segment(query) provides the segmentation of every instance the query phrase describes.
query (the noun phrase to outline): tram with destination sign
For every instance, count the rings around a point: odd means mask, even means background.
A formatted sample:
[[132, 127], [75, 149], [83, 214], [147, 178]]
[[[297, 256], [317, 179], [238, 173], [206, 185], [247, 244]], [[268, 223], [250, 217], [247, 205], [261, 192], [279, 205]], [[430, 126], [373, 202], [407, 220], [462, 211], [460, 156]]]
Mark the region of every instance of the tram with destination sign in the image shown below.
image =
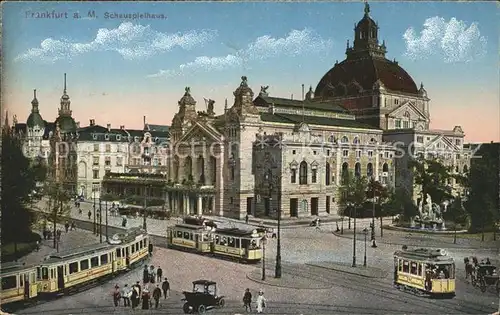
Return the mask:
[[398, 289], [420, 295], [426, 295], [436, 297], [455, 297], [455, 266], [454, 259], [448, 255], [443, 249], [431, 249], [421, 248], [410, 250], [404, 248], [394, 253], [394, 284]]

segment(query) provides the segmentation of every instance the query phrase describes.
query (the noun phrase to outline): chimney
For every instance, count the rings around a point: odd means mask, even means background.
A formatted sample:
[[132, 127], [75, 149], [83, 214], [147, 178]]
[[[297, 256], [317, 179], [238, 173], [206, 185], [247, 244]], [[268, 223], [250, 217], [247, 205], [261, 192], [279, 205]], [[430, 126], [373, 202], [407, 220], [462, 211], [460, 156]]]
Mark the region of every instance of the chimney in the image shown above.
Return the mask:
[[95, 119], [90, 119], [90, 126], [94, 126], [95, 124]]
[[124, 130], [125, 128], [124, 124], [123, 126], [122, 124], [120, 127], [120, 130]]
[[304, 84], [302, 84], [302, 101], [304, 101]]
[[111, 124], [108, 123], [107, 126], [108, 132], [110, 132], [111, 128]]
[[144, 129], [146, 129], [146, 116], [143, 116], [143, 121]]
[[79, 121], [77, 122], [76, 123], [77, 128], [80, 128], [80, 122]]
[[293, 94], [291, 94], [291, 100], [293, 100]]

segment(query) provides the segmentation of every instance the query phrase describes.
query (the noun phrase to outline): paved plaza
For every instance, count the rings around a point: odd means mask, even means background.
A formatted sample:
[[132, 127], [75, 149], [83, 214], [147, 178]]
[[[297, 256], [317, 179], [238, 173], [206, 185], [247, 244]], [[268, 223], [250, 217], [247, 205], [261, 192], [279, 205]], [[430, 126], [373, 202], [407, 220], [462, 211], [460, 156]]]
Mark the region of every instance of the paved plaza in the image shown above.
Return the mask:
[[[346, 223], [343, 235], [336, 235], [336, 224], [325, 225], [318, 229], [307, 227], [283, 229], [281, 242], [282, 248], [283, 274], [281, 279], [273, 278], [276, 253], [276, 239], [269, 239], [266, 248], [266, 280], [262, 281], [261, 264], [254, 265], [242, 264], [195, 254], [162, 248], [166, 227], [175, 224], [177, 220], [148, 220], [148, 230], [160, 247], [156, 248], [150, 264], [162, 267], [171, 284], [172, 294], [167, 300], [162, 300], [159, 310], [137, 311], [153, 314], [182, 314], [182, 290], [191, 290], [193, 279], [209, 279], [218, 282], [218, 293], [226, 296], [226, 305], [224, 309], [210, 310], [210, 314], [237, 314], [244, 313], [242, 298], [245, 288], [249, 288], [255, 297], [259, 289], [264, 290], [268, 303], [265, 313], [270, 314], [491, 314], [498, 309], [498, 297], [493, 287], [483, 294], [464, 280], [463, 256], [490, 257], [495, 265], [500, 262], [497, 243], [490, 240], [480, 243], [463, 243], [450, 245], [449, 236], [439, 236], [415, 235], [397, 231], [385, 231], [381, 240], [377, 231], [378, 247], [374, 248], [366, 245], [367, 268], [362, 267], [364, 255], [364, 234], [357, 239], [356, 268], [349, 267], [352, 263], [353, 236]], [[444, 248], [455, 259], [457, 267], [457, 296], [450, 300], [438, 300], [415, 296], [394, 289], [391, 278], [392, 272], [393, 252], [401, 248], [402, 242], [410, 247], [424, 247], [431, 246]], [[59, 314], [132, 314], [132, 310], [113, 306], [111, 293], [115, 284], [122, 286], [126, 283], [132, 284], [143, 277], [140, 268], [86, 291], [16, 312], [16, 314], [38, 314], [42, 313]], [[88, 220], [86, 213], [91, 206], [82, 204], [82, 215], [75, 209], [71, 213], [77, 223]], [[113, 231], [121, 225], [121, 217], [108, 216], [108, 221]], [[142, 218], [129, 220], [129, 226], [142, 225]], [[223, 221], [243, 227], [251, 227], [241, 223], [236, 223], [218, 218]], [[369, 220], [360, 220], [361, 229], [369, 224]], [[83, 232], [89, 234], [89, 238], [97, 240], [91, 233]]]

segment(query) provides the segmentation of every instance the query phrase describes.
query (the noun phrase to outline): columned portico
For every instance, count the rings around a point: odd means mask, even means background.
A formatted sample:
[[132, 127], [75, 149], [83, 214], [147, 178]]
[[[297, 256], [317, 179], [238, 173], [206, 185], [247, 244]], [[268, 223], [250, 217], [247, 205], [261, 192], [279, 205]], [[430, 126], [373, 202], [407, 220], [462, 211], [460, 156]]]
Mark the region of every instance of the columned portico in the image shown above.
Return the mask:
[[206, 189], [202, 188], [196, 189], [179, 186], [175, 187], [167, 188], [167, 199], [170, 200], [171, 209], [172, 213], [183, 215], [193, 215], [214, 214], [214, 205], [215, 191], [212, 189]]

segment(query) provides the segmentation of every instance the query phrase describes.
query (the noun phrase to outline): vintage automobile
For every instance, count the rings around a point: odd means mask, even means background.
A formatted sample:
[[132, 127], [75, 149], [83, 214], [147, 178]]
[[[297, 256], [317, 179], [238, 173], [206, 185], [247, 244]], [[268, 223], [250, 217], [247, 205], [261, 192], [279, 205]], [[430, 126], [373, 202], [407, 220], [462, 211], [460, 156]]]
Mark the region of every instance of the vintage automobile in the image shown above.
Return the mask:
[[477, 286], [481, 289], [482, 293], [486, 291], [488, 286], [496, 286], [497, 293], [500, 293], [500, 276], [498, 275], [496, 266], [488, 264], [479, 264], [475, 266], [475, 271], [472, 275], [471, 279], [472, 281], [472, 285]]
[[188, 291], [184, 291], [183, 293], [185, 297], [182, 301], [185, 301], [183, 308], [184, 313], [191, 314], [196, 312], [200, 314], [204, 314], [207, 310], [215, 308], [221, 308], [225, 305], [224, 296], [217, 296], [217, 286], [216, 282], [207, 280], [197, 280], [193, 282], [193, 288], [192, 292]]

